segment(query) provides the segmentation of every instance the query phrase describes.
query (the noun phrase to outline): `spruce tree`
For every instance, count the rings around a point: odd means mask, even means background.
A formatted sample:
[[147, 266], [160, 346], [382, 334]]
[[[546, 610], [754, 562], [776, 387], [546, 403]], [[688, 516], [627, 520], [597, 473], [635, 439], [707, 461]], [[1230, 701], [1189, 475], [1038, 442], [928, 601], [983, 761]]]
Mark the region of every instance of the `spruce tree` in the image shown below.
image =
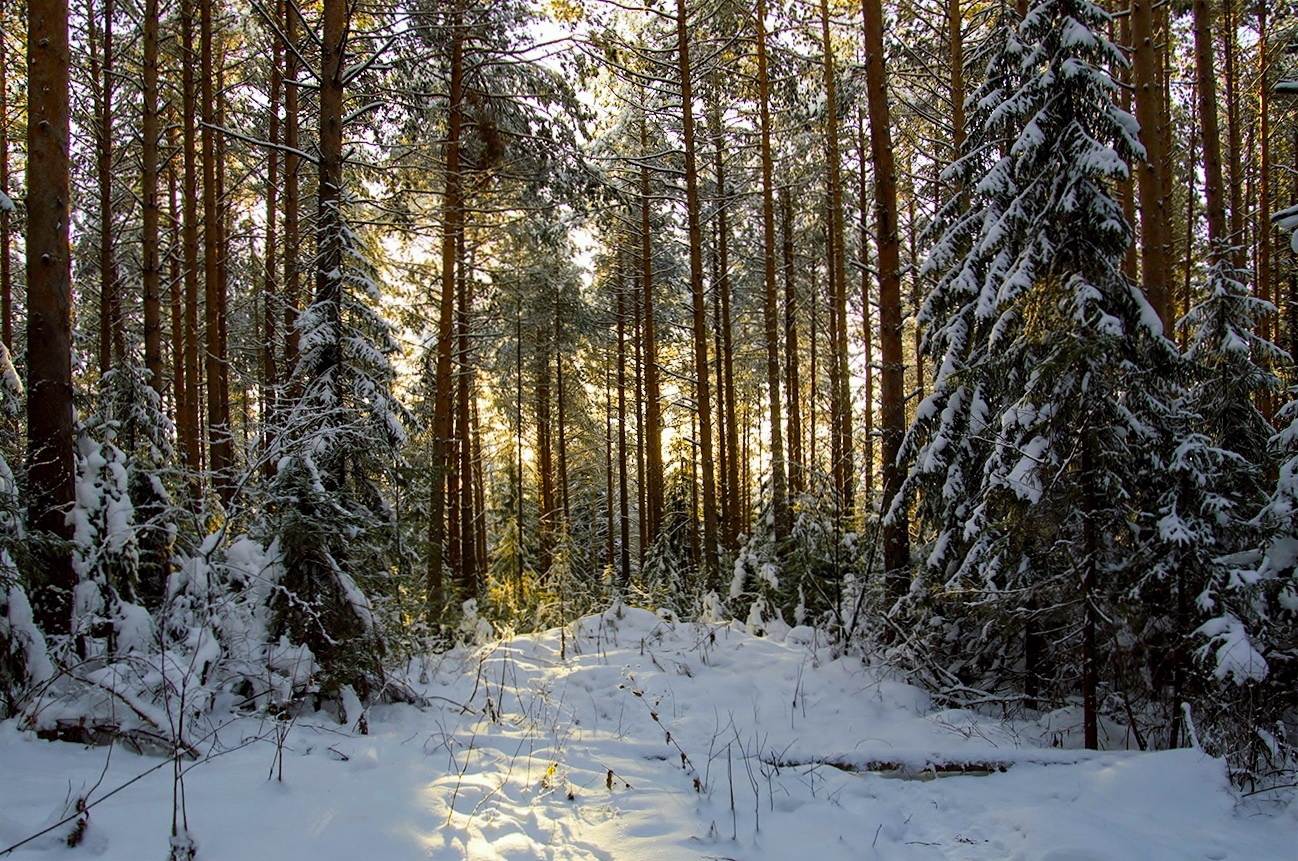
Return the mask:
[[[957, 213], [939, 240], [930, 266], [942, 273], [925, 309], [935, 328], [928, 341], [935, 368], [935, 394], [923, 404], [907, 445], [912, 465], [907, 488], [933, 541], [928, 553], [928, 569], [961, 576], [966, 599], [991, 617], [978, 658], [1002, 680], [1023, 649], [1024, 693], [1035, 694], [1038, 682], [1053, 675], [1056, 695], [1082, 693], [1085, 744], [1097, 747], [1101, 657], [1113, 633], [1104, 626], [1140, 552], [1131, 524], [1152, 504], [1146, 489], [1160, 483], [1154, 452], [1165, 450], [1173, 437], [1167, 421], [1177, 399], [1178, 357], [1154, 310], [1120, 270], [1131, 235], [1113, 186], [1128, 177], [1130, 159], [1142, 155], [1134, 119], [1116, 105], [1111, 68], [1123, 62], [1118, 50], [1104, 35], [1110, 16], [1087, 0], [1040, 0], [1029, 8], [1015, 33], [1005, 33], [990, 64], [993, 80], [971, 100], [970, 150], [955, 168], [963, 185], [948, 213]], [[1036, 634], [1046, 628], [1062, 632], [1052, 644]], [[1080, 646], [1080, 663], [1068, 658]]]
[[383, 488], [399, 464], [410, 416], [393, 394], [395, 372], [391, 358], [400, 351], [387, 322], [374, 310], [380, 298], [377, 269], [363, 240], [341, 214], [334, 220], [340, 265], [322, 276], [333, 283], [299, 317], [301, 351], [294, 376], [301, 393], [277, 435], [277, 470], [269, 491], [272, 510], [270, 536], [276, 543], [283, 568], [271, 633], [309, 647], [324, 671], [323, 688], [336, 690], [350, 684], [364, 698], [381, 679], [382, 636], [365, 586], [380, 584], [385, 576], [393, 527]]

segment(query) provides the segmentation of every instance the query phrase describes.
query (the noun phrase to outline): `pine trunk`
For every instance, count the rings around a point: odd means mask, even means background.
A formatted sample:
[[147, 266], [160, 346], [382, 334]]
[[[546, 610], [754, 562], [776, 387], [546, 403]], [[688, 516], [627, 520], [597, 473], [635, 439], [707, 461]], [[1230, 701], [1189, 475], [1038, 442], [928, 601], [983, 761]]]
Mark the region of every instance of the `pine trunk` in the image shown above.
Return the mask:
[[794, 227], [791, 188], [784, 187], [780, 200], [782, 233], [781, 242], [782, 255], [781, 262], [784, 278], [784, 329], [788, 426], [789, 464], [789, 495], [795, 497], [806, 491], [805, 464], [803, 457], [803, 437], [801, 417], [801, 387], [799, 369], [798, 303], [793, 238]]
[[1133, 57], [1132, 63], [1136, 117], [1140, 125], [1140, 139], [1146, 150], [1146, 157], [1139, 167], [1139, 190], [1142, 284], [1147, 299], [1167, 328], [1168, 319], [1167, 288], [1170, 272], [1169, 260], [1168, 213], [1164, 210], [1165, 192], [1163, 169], [1164, 158], [1160, 117], [1162, 98], [1158, 66], [1159, 53], [1155, 41], [1153, 6], [1154, 0], [1133, 0], [1130, 14]]
[[149, 374], [149, 383], [160, 396], [164, 391], [164, 372], [162, 342], [159, 173], [159, 81], [158, 70], [159, 48], [159, 15], [158, 0], [145, 0], [143, 28], [143, 106], [141, 155], [143, 208], [142, 246], [143, 309], [145, 366]]
[[[28, 83], [30, 96], [27, 130], [27, 410], [27, 507], [30, 526], [66, 540], [71, 538], [71, 529], [64, 515], [74, 499], [73, 412], [71, 369], [71, 253], [69, 241], [70, 208], [68, 10], [66, 0], [30, 0], [28, 7]], [[33, 592], [36, 620], [47, 635], [70, 633], [73, 590], [77, 582], [67, 545], [48, 549], [42, 555]]]
[[168, 140], [169, 156], [167, 160], [168, 204], [168, 219], [169, 223], [167, 256], [168, 261], [170, 321], [171, 325], [170, 338], [172, 377], [173, 416], [177, 417], [177, 430], [180, 437], [180, 420], [185, 413], [184, 400], [187, 394], [184, 358], [184, 301], [181, 269], [183, 254], [182, 210], [179, 204], [180, 180], [174, 155], [179, 150], [180, 140], [177, 125], [171, 121], [168, 130]]
[[223, 398], [225, 368], [222, 358], [224, 351], [221, 312], [224, 302], [220, 269], [222, 232], [217, 169], [217, 69], [213, 49], [214, 31], [213, 8], [215, 0], [200, 0], [201, 67], [200, 80], [203, 129], [202, 148], [204, 249], [204, 302], [205, 358], [209, 459], [211, 479], [223, 502], [228, 502], [233, 488], [232, 455], [228, 401]]
[[777, 301], [773, 162], [771, 148], [770, 94], [765, 23], [766, 0], [757, 0], [757, 30], [755, 42], [756, 48], [759, 100], [763, 235], [763, 326], [766, 357], [766, 376], [770, 432], [772, 501], [774, 517], [774, 532], [778, 541], [783, 539], [790, 533], [791, 521], [786, 474], [779, 359], [779, 318]]
[[113, 0], [104, 0], [102, 30], [98, 28], [93, 8], [88, 8], [90, 28], [89, 55], [96, 126], [96, 164], [99, 211], [99, 284], [100, 326], [98, 352], [100, 375], [106, 373], [123, 351], [124, 338], [121, 332], [121, 318], [113, 225], [113, 143], [112, 116], [114, 84], [112, 19], [113, 15]]
[[868, 501], [874, 492], [875, 485], [874, 352], [874, 325], [871, 266], [868, 259], [870, 236], [870, 212], [867, 175], [867, 155], [865, 111], [858, 107], [857, 129], [859, 184], [859, 249], [861, 274], [860, 295], [862, 310], [862, 335], [865, 364], [864, 378], [865, 388], [864, 433], [864, 486]]
[[199, 405], [202, 396], [199, 375], [198, 320], [198, 246], [199, 240], [197, 138], [197, 97], [194, 76], [194, 0], [181, 0], [181, 21], [183, 45], [182, 62], [183, 181], [182, 185], [183, 207], [184, 365], [186, 389], [178, 431], [181, 440], [185, 466], [191, 473], [190, 490], [192, 502], [196, 505], [202, 492], [198, 475], [203, 469]]
[[717, 590], [721, 587], [717, 565], [717, 511], [712, 441], [711, 393], [709, 385], [701, 230], [689, 42], [687, 29], [686, 0], [676, 0], [676, 23], [682, 114], [691, 295], [693, 314], [693, 339], [696, 401], [701, 465], [703, 538], [700, 563], [707, 589]]
[[[646, 467], [648, 474], [647, 503], [647, 536], [650, 543], [656, 538], [661, 527], [664, 505], [664, 469], [662, 457], [662, 426], [653, 293], [653, 263], [650, 208], [649, 168], [642, 162], [640, 169], [640, 255], [644, 344], [646, 419]], [[642, 159], [648, 158], [648, 137], [646, 120], [642, 112], [640, 116], [640, 150]]]
[[626, 320], [628, 308], [624, 271], [619, 258], [615, 285], [616, 297], [617, 381], [617, 445], [619, 542], [616, 587], [619, 594], [625, 595], [630, 585], [630, 547], [628, 478], [627, 459], [627, 365]]
[[[883, 18], [880, 0], [863, 0], [862, 7], [866, 57], [866, 80], [873, 168], [875, 181], [881, 355], [882, 443], [883, 512], [888, 512], [905, 476], [899, 455], [905, 428], [904, 365], [902, 348], [901, 280], [897, 194], [882, 38]], [[906, 512], [897, 510], [884, 522], [884, 568], [904, 580], [909, 561], [909, 539]]]
[[295, 3], [287, 1], [284, 5], [285, 63], [284, 79], [287, 83], [284, 93], [284, 143], [286, 148], [284, 166], [284, 234], [283, 241], [284, 293], [283, 297], [284, 357], [283, 378], [288, 381], [290, 396], [294, 389], [293, 380], [298, 358], [300, 337], [297, 325], [300, 297], [299, 255], [300, 235], [300, 204], [299, 181], [300, 158], [295, 154], [299, 144], [299, 97], [297, 79], [299, 73], [297, 51], [297, 8]]
[[483, 558], [478, 552], [475, 529], [480, 510], [476, 502], [473, 446], [476, 440], [471, 422], [471, 403], [474, 395], [473, 370], [470, 353], [470, 313], [473, 283], [464, 249], [465, 237], [461, 230], [457, 255], [458, 272], [457, 283], [457, 338], [456, 411], [455, 426], [458, 437], [456, 445], [459, 461], [456, 471], [459, 479], [459, 533], [451, 535], [451, 541], [460, 545], [460, 567], [457, 573], [461, 601], [477, 598], [480, 589], [479, 560]]
[[[273, 442], [273, 427], [270, 419], [277, 411], [279, 381], [277, 362], [278, 272], [278, 236], [277, 232], [279, 177], [279, 151], [273, 147], [280, 138], [280, 119], [279, 114], [282, 85], [282, 47], [278, 39], [272, 39], [270, 94], [268, 118], [268, 140], [272, 145], [267, 154], [266, 216], [263, 281], [262, 395], [261, 399], [262, 421], [264, 429], [263, 454], [263, 470], [267, 476], [274, 475], [274, 463], [270, 455]], [[284, 0], [279, 1], [276, 11], [276, 21], [283, 18]]]
[[445, 182], [441, 252], [442, 272], [435, 382], [434, 431], [431, 476], [428, 576], [429, 623], [437, 621], [446, 600], [443, 578], [443, 548], [445, 537], [446, 500], [445, 496], [453, 398], [452, 353], [456, 283], [455, 276], [457, 248], [464, 221], [460, 169], [460, 140], [462, 123], [463, 51], [462, 12], [457, 3], [451, 14], [451, 74], [447, 141], [445, 145]]
[[830, 35], [827, 0], [820, 0], [820, 15], [824, 77], [826, 91], [825, 136], [828, 181], [827, 254], [830, 317], [829, 321], [830, 351], [829, 371], [830, 397], [831, 467], [840, 520], [845, 525], [852, 521], [854, 505], [854, 468], [851, 394], [848, 367], [845, 250], [836, 73], [833, 46]]
[[[1278, 296], [1273, 295], [1272, 242], [1270, 175], [1271, 164], [1270, 127], [1270, 102], [1271, 92], [1268, 41], [1269, 18], [1266, 0], [1259, 0], [1257, 7], [1258, 31], [1258, 92], [1257, 101], [1259, 117], [1258, 140], [1258, 201], [1256, 227], [1257, 242], [1255, 280], [1257, 294], [1263, 301], [1279, 305]], [[1269, 340], [1278, 341], [1274, 314], [1265, 314], [1259, 323], [1259, 334]], [[1263, 398], [1265, 413], [1269, 419], [1276, 410], [1272, 393], [1266, 392]]]
[[[13, 333], [11, 238], [11, 212], [7, 209], [0, 209], [0, 340], [12, 355], [14, 350]], [[0, 191], [10, 195], [9, 112], [7, 93], [8, 80], [7, 67], [8, 61], [7, 38], [0, 34]], [[0, 1], [0, 33], [8, 32], [8, 4]]]

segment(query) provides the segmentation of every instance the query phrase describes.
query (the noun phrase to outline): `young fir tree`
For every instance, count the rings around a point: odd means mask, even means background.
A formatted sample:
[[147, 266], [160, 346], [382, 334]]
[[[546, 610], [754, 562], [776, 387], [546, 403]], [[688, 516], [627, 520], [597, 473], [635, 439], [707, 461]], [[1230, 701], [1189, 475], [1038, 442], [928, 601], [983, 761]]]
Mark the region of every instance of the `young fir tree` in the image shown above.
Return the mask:
[[[1103, 35], [1110, 16], [1087, 0], [1040, 0], [1031, 6], [1014, 34], [1006, 34], [989, 68], [1005, 77], [972, 99], [970, 151], [955, 169], [964, 173], [958, 216], [939, 241], [932, 266], [942, 273], [926, 307], [937, 333], [928, 337], [936, 371], [935, 394], [924, 404], [908, 444], [912, 464], [909, 495], [921, 494], [920, 521], [935, 538], [927, 567], [963, 577], [963, 588], [993, 623], [983, 628], [982, 658], [1003, 681], [1007, 663], [1025, 653], [1025, 693], [1033, 694], [1048, 662], [1057, 677], [1054, 695], [1083, 694], [1085, 744], [1097, 747], [1100, 663], [1112, 632], [1101, 629], [1135, 564], [1139, 543], [1129, 524], [1152, 505], [1146, 489], [1159, 483], [1155, 451], [1165, 451], [1173, 436], [1166, 422], [1178, 396], [1178, 357], [1145, 297], [1124, 278], [1120, 265], [1131, 234], [1111, 186], [1128, 176], [1128, 161], [1141, 153], [1135, 120], [1116, 105], [1110, 68], [1122, 62], [1118, 49]], [[1039, 630], [1060, 631], [1048, 656]], [[958, 507], [958, 520], [939, 513], [944, 505]], [[945, 497], [939, 505], [922, 496], [935, 489]], [[1081, 662], [1068, 660], [1080, 645]]]
[[390, 358], [400, 351], [386, 321], [374, 310], [380, 297], [376, 268], [361, 238], [341, 216], [336, 219], [341, 266], [324, 274], [332, 289], [317, 291], [316, 299], [300, 315], [301, 349], [295, 374], [301, 393], [277, 436], [279, 461], [270, 489], [272, 514], [270, 537], [276, 542], [283, 567], [272, 632], [309, 647], [324, 671], [324, 690], [350, 685], [364, 698], [381, 678], [382, 638], [365, 587], [383, 583], [392, 521], [384, 497], [384, 483], [398, 465], [409, 414], [391, 392], [396, 375]]
[[1292, 657], [1298, 653], [1298, 387], [1289, 389], [1289, 401], [1277, 414], [1284, 427], [1271, 439], [1271, 448], [1280, 461], [1277, 480], [1256, 522], [1265, 530], [1260, 565], [1253, 571], [1233, 571], [1222, 612], [1197, 631], [1209, 638], [1201, 652], [1212, 661], [1217, 679], [1234, 681], [1225, 700], [1223, 726], [1244, 727], [1226, 740], [1237, 775], [1251, 781], [1270, 780], [1291, 773], [1298, 756], [1298, 743], [1286, 729], [1298, 703], [1298, 669]]
[[[1189, 702], [1197, 713], [1214, 714], [1219, 684], [1193, 658], [1196, 628], [1229, 615], [1236, 624], [1252, 615], [1241, 606], [1240, 582], [1233, 574], [1232, 556], [1256, 546], [1257, 531], [1249, 522], [1262, 500], [1269, 424], [1255, 406], [1256, 396], [1277, 386], [1277, 378], [1263, 367], [1283, 357], [1278, 349], [1254, 333], [1269, 304], [1251, 297], [1229, 255], [1221, 249], [1208, 267], [1207, 298], [1189, 312], [1180, 324], [1192, 330], [1184, 368], [1186, 392], [1163, 417], [1172, 434], [1172, 446], [1150, 451], [1163, 479], [1151, 485], [1154, 503], [1135, 524], [1144, 533], [1147, 562], [1138, 567], [1124, 598], [1125, 639], [1144, 665], [1144, 671], [1124, 680], [1125, 696], [1138, 705], [1148, 697], [1147, 718], [1157, 714], [1168, 736], [1153, 739], [1172, 748], [1190, 741], [1182, 704]], [[1241, 654], [1238, 668], [1249, 664], [1249, 656]], [[1255, 664], [1240, 680], [1260, 669]]]

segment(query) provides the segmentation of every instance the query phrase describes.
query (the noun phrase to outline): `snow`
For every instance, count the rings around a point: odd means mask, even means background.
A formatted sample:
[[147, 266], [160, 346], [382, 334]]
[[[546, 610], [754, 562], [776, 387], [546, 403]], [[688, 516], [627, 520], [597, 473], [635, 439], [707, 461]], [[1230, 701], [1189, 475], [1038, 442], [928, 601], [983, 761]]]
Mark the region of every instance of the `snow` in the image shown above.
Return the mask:
[[[822, 634], [803, 626], [761, 639], [736, 624], [671, 624], [644, 610], [616, 609], [546, 633], [498, 640], [411, 662], [410, 676], [426, 673], [426, 706], [373, 705], [359, 722], [354, 693], [346, 692], [346, 728], [335, 706], [278, 719], [259, 713], [188, 725], [206, 756], [184, 766], [187, 827], [200, 859], [363, 861], [370, 859], [607, 859], [618, 861], [727, 858], [761, 861], [815, 856], [820, 861], [855, 859], [1015, 859], [1039, 861], [1144, 861], [1148, 859], [1291, 860], [1298, 805], [1283, 806], [1281, 792], [1240, 799], [1230, 791], [1223, 762], [1192, 749], [1158, 753], [1077, 751], [1078, 717], [1075, 707], [1013, 724], [963, 710], [936, 710], [926, 694], [830, 651]], [[167, 761], [126, 752], [41, 741], [9, 720], [0, 725], [0, 851], [60, 819], [83, 792], [92, 804], [81, 850], [107, 861], [165, 857], [171, 839], [173, 772]], [[15, 850], [14, 859], [69, 858], [53, 834]], [[1111, 745], [1123, 746], [1122, 727], [1105, 724]], [[142, 774], [139, 780], [109, 798], [108, 793]]]

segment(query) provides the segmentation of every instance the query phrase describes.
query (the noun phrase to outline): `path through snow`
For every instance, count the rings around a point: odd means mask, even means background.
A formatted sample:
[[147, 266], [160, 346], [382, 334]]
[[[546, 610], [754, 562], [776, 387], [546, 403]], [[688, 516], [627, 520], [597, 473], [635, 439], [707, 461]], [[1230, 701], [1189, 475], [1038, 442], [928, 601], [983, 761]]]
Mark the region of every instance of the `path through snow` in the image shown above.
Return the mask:
[[[212, 740], [228, 753], [194, 765], [185, 782], [190, 829], [202, 860], [353, 861], [396, 859], [741, 859], [1021, 859], [1025, 861], [1294, 860], [1298, 804], [1277, 811], [1258, 799], [1237, 804], [1220, 763], [1192, 750], [1153, 753], [1076, 751], [1076, 727], [1003, 723], [962, 711], [932, 711], [923, 692], [881, 679], [854, 659], [832, 660], [808, 628], [769, 638], [750, 637], [740, 626], [668, 625], [644, 610], [623, 610], [590, 617], [567, 628], [441, 655], [425, 666], [430, 707], [380, 706], [366, 714], [370, 735], [349, 734], [323, 714], [299, 718], [286, 737], [282, 782], [268, 779], [276, 751], [268, 722], [244, 717], [223, 727]], [[104, 770], [105, 750], [38, 741], [8, 722], [0, 726], [0, 851], [57, 817], [67, 798], [89, 790]], [[128, 861], [165, 858], [172, 808], [170, 768], [161, 768], [92, 810], [85, 845], [69, 852], [49, 837], [15, 851], [13, 858], [95, 857]], [[93, 799], [151, 767], [157, 761], [116, 750]], [[1008, 771], [931, 778], [932, 770], [959, 766], [1009, 765]], [[850, 771], [883, 765], [902, 767], [889, 774]]]

